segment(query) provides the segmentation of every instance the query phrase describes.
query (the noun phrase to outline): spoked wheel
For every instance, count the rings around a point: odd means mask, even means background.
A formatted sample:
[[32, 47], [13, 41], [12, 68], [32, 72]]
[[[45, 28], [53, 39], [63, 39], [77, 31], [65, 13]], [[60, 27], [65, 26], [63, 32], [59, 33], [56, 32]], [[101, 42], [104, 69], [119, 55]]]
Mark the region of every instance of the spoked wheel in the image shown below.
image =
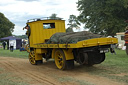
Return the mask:
[[66, 69], [66, 61], [65, 56], [63, 50], [59, 49], [58, 48], [55, 52], [55, 63], [57, 67], [58, 68], [62, 70]]
[[35, 55], [34, 51], [31, 51], [29, 54], [29, 60], [32, 65], [36, 65], [37, 64], [35, 59]]

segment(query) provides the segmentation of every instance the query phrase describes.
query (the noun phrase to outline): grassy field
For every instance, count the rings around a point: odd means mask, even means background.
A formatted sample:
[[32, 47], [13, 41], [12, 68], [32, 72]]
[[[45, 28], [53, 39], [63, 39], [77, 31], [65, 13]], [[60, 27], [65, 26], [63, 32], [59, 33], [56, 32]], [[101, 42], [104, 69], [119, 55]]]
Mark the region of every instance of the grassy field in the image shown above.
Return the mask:
[[10, 50], [3, 50], [1, 47], [0, 49], [0, 56], [6, 57], [10, 57], [21, 58], [28, 58], [28, 54], [27, 51], [14, 50], [13, 52], [10, 52]]
[[22, 79], [18, 77], [13, 76], [13, 73], [9, 73], [3, 72], [5, 73], [0, 73], [0, 85], [30, 85], [25, 82], [20, 81], [22, 80]]
[[93, 75], [99, 75], [105, 77], [106, 77], [115, 81], [121, 82], [128, 83], [128, 55], [126, 55], [125, 51], [120, 50], [116, 50], [116, 54], [117, 52], [116, 56], [115, 54], [108, 53], [106, 54], [106, 58], [104, 62], [102, 63], [89, 68], [88, 70], [87, 68], [87, 72], [88, 72]]

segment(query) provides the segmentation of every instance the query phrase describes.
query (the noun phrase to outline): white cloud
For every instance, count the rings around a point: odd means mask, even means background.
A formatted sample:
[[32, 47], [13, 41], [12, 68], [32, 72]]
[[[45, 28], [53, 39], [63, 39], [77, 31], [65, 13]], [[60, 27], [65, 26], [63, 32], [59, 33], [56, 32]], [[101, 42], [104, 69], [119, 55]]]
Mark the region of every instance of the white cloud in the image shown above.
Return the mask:
[[76, 2], [79, 0], [0, 0], [0, 12], [4, 13], [7, 18], [15, 24], [15, 28], [13, 34], [19, 35], [23, 34], [23, 31], [21, 31], [22, 27], [24, 27], [24, 24], [25, 26], [27, 20], [30, 19], [34, 18], [47, 17], [51, 15], [52, 13], [56, 13], [58, 17], [60, 17], [64, 19], [65, 21], [66, 19], [66, 25], [70, 14], [78, 15], [80, 13], [77, 11]]
[[15, 26], [15, 32], [14, 30], [13, 35], [25, 35], [26, 31], [25, 29], [24, 31], [22, 26]]
[[40, 1], [38, 0], [15, 0], [18, 1], [22, 1], [29, 2], [36, 1]]

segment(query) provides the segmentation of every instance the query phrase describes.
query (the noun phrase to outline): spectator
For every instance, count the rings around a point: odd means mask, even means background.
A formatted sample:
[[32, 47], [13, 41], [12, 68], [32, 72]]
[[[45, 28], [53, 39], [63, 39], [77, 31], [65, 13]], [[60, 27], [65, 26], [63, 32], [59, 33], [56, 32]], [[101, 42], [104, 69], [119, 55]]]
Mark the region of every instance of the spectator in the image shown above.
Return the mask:
[[10, 42], [10, 52], [13, 52], [14, 42]]
[[22, 46], [24, 49], [25, 47], [26, 41], [24, 40], [23, 39]]
[[3, 46], [4, 51], [5, 50], [6, 44], [5, 40], [2, 44]]
[[126, 30], [125, 33], [124, 40], [125, 40], [126, 52], [127, 56], [128, 54], [128, 26], [124, 29]]

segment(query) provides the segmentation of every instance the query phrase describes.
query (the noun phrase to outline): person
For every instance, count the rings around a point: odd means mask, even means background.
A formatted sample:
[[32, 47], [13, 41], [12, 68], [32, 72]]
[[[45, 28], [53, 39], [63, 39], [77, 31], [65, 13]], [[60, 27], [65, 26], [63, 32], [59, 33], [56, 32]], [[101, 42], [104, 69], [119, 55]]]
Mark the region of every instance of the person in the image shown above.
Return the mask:
[[9, 41], [7, 41], [7, 50], [9, 50]]
[[27, 29], [26, 35], [28, 36], [28, 45], [29, 43], [29, 38], [31, 33], [30, 26], [28, 24], [23, 28], [24, 29], [22, 30]]
[[124, 40], [125, 40], [126, 52], [127, 56], [128, 54], [128, 26], [124, 29], [126, 30], [125, 33]]
[[30, 26], [28, 24], [23, 28], [24, 29], [22, 30], [27, 29], [26, 35], [28, 35], [28, 39], [29, 38], [31, 30], [30, 31]]
[[26, 41], [24, 40], [23, 39], [22, 46], [24, 49], [25, 47]]
[[14, 43], [12, 42], [10, 42], [10, 52], [13, 52]]
[[3, 46], [4, 51], [5, 50], [6, 44], [5, 40], [2, 44]]

